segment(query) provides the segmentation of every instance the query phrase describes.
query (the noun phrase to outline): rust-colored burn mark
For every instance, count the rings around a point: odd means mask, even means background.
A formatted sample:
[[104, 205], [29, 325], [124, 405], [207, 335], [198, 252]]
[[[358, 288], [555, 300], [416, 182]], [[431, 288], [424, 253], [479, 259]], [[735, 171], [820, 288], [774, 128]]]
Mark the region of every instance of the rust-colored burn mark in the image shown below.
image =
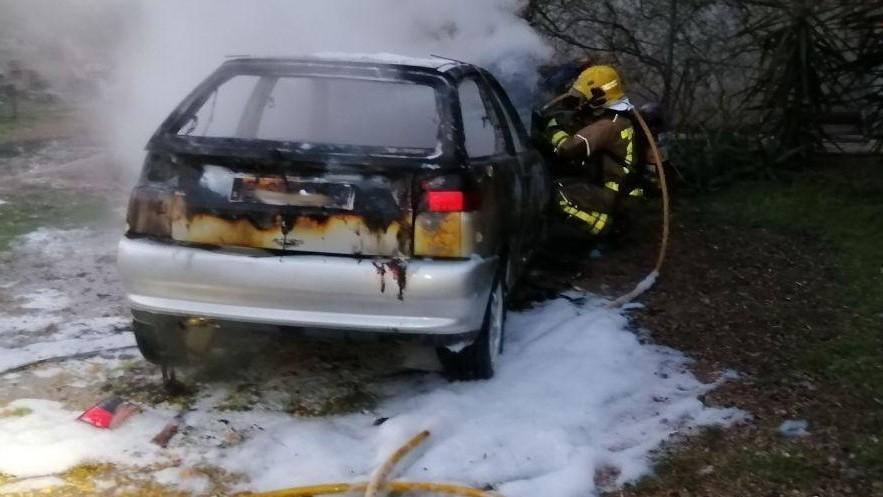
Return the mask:
[[383, 230], [370, 230], [362, 216], [350, 213], [337, 214], [321, 213], [312, 214], [279, 212], [267, 221], [265, 216], [256, 221], [249, 213], [236, 216], [202, 212], [198, 213], [186, 213], [187, 209], [179, 208], [172, 217], [172, 237], [179, 241], [212, 245], [249, 247], [284, 250], [294, 248], [304, 251], [323, 253], [352, 254], [356, 252], [369, 255], [393, 255], [410, 251], [410, 247], [402, 247], [400, 233], [404, 228], [402, 223], [392, 222]]
[[306, 230], [318, 233], [324, 233], [328, 231], [336, 224], [341, 223], [348, 224], [356, 222], [356, 216], [348, 215], [334, 215], [322, 214], [310, 215], [297, 214], [290, 216], [286, 216], [292, 229], [296, 228], [300, 230]]
[[173, 196], [167, 192], [149, 189], [139, 189], [134, 192], [130, 200], [127, 218], [129, 229], [134, 232], [162, 237], [167, 237], [171, 235], [171, 223], [170, 214], [173, 209]]
[[419, 255], [442, 257], [457, 257], [462, 256], [462, 217], [460, 213], [423, 213], [418, 218], [415, 228], [415, 253]]
[[282, 249], [286, 244], [283, 228], [284, 224], [282, 216], [277, 216], [272, 227], [268, 229], [257, 229], [249, 219], [225, 219], [209, 214], [197, 214], [187, 218], [174, 220], [172, 228], [173, 238], [179, 241], [211, 245]]
[[[360, 185], [353, 210], [332, 209], [287, 205], [272, 205], [260, 202], [233, 202], [221, 195], [203, 188], [192, 180], [176, 189], [148, 187], [136, 189], [130, 204], [129, 215], [130, 233], [210, 246], [242, 247], [349, 255], [398, 257], [412, 253], [412, 211], [406, 202], [401, 208], [388, 191], [372, 185]], [[392, 194], [407, 196], [407, 191], [394, 190]]]
[[404, 293], [407, 283], [407, 264], [405, 260], [398, 258], [382, 261], [374, 261], [373, 264], [380, 278], [381, 284], [381, 293], [385, 293], [386, 287], [386, 275], [391, 274], [398, 287], [398, 292], [397, 296], [399, 300], [404, 300]]

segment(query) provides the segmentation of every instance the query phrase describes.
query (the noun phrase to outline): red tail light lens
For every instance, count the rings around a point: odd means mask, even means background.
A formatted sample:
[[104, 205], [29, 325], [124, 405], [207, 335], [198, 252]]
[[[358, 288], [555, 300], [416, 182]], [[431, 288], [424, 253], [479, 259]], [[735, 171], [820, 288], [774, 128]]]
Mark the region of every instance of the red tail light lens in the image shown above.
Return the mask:
[[459, 174], [451, 174], [430, 178], [422, 181], [420, 185], [422, 192], [414, 225], [414, 255], [418, 256], [448, 258], [460, 258], [469, 257], [476, 252], [479, 243], [475, 240], [480, 237], [478, 221], [479, 215], [479, 197], [478, 190], [471, 188], [472, 184]]
[[466, 194], [461, 191], [430, 191], [426, 193], [427, 206], [429, 212], [462, 212], [466, 210], [467, 206], [467, 201]]

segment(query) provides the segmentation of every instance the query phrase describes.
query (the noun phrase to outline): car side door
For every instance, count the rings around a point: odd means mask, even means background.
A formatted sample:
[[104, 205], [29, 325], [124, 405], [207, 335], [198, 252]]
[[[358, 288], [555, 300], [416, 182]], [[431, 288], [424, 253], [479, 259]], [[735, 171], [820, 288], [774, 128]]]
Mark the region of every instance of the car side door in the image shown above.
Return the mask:
[[520, 227], [524, 221], [524, 173], [515, 152], [505, 116], [485, 78], [477, 71], [466, 72], [458, 84], [458, 93], [463, 126], [464, 146], [468, 165], [481, 187], [482, 220], [477, 224], [487, 231], [483, 236], [493, 236], [497, 254], [505, 252], [515, 266], [520, 263], [523, 242]]
[[524, 186], [523, 203], [523, 237], [527, 240], [521, 253], [522, 263], [526, 263], [531, 254], [538, 244], [537, 242], [545, 232], [551, 196], [552, 186], [550, 174], [541, 154], [532, 146], [525, 127], [512, 103], [504, 89], [491, 75], [487, 79], [496, 100], [504, 115], [512, 140], [513, 151], [520, 166]]

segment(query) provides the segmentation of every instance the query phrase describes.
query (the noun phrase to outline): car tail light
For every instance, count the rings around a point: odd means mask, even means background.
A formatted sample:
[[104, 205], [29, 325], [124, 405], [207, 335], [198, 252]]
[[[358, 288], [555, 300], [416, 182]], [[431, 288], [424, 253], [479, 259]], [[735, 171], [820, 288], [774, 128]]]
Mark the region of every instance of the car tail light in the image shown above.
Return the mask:
[[421, 182], [422, 196], [415, 221], [414, 246], [414, 253], [418, 256], [458, 258], [470, 257], [476, 251], [476, 240], [481, 238], [476, 228], [475, 220], [479, 205], [479, 194], [469, 188], [460, 176], [442, 176]]
[[466, 195], [461, 191], [430, 191], [426, 193], [427, 206], [429, 212], [461, 212], [466, 210]]
[[426, 210], [429, 212], [466, 212], [479, 210], [479, 196], [476, 192], [455, 190], [444, 190], [442, 191], [428, 191], [425, 193], [426, 203]]

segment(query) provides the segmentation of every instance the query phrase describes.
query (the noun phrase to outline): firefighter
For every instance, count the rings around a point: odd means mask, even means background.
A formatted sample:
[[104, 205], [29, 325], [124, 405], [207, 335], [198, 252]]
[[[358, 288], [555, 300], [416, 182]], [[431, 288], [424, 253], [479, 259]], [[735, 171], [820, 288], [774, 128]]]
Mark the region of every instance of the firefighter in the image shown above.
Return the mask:
[[534, 118], [536, 123], [534, 132], [550, 160], [555, 178], [555, 208], [567, 223], [594, 237], [610, 234], [615, 216], [619, 216], [623, 203], [630, 197], [642, 196], [640, 168], [645, 167], [644, 154], [638, 135], [639, 131], [632, 116], [633, 108], [623, 89], [621, 79], [613, 68], [601, 65], [588, 67], [576, 79], [569, 92], [543, 107]]

